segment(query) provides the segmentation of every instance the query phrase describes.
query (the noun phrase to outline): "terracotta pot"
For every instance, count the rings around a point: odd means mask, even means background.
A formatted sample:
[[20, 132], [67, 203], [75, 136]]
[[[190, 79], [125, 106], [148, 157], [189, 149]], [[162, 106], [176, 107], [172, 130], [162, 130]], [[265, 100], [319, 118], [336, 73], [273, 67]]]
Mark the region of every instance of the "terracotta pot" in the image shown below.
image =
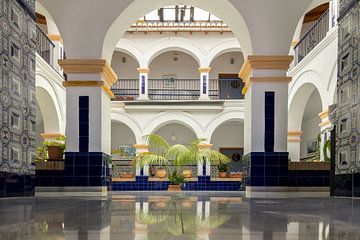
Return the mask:
[[185, 208], [189, 209], [190, 208], [192, 207], [192, 202], [190, 201], [183, 201], [182, 203], [182, 207]]
[[182, 171], [184, 178], [191, 178], [192, 176], [192, 170], [183, 170], [183, 173]]
[[181, 186], [177, 184], [170, 184], [168, 187], [168, 191], [171, 192], [180, 192], [181, 190]]
[[219, 172], [219, 177], [222, 178], [226, 178], [227, 176], [227, 172]]
[[156, 172], [157, 177], [160, 178], [165, 178], [166, 176], [166, 170], [164, 169], [157, 169]]
[[47, 147], [48, 149], [48, 156], [49, 160], [55, 159], [53, 160], [63, 159], [64, 149], [57, 146], [51, 146]]
[[131, 173], [123, 173], [121, 177], [124, 178], [133, 178], [133, 174]]

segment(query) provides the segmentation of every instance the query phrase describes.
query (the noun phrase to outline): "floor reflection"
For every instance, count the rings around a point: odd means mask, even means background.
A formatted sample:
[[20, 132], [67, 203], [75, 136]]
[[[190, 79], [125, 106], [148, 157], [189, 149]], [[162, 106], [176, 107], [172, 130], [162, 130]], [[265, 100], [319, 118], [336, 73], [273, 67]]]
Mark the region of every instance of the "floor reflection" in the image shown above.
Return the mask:
[[150, 194], [139, 193], [135, 194], [117, 194], [107, 198], [24, 198], [0, 200], [0, 240], [26, 239], [47, 240], [106, 240], [119, 239], [123, 240], [168, 239], [198, 239], [202, 240], [255, 239], [307, 240], [312, 239], [322, 240], [333, 239], [360, 239], [360, 200], [350, 199], [250, 199], [245, 199], [237, 194], [193, 193], [180, 194], [154, 193]]

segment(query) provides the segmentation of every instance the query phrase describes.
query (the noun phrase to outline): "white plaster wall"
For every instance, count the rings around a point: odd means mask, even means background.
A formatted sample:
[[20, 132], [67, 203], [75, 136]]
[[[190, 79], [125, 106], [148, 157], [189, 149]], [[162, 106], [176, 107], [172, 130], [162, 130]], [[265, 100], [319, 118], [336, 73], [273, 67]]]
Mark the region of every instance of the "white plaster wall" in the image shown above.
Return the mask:
[[124, 124], [119, 122], [112, 122], [111, 127], [111, 149], [116, 149], [120, 146], [118, 145], [132, 145], [136, 144], [136, 141], [135, 136], [131, 129]]
[[[179, 124], [172, 123], [164, 126], [159, 129], [154, 133], [157, 134], [164, 138], [168, 143], [172, 145], [179, 144], [189, 144], [192, 140], [197, 139], [197, 137], [193, 131], [187, 127]], [[176, 137], [176, 139], [174, 142], [171, 138], [171, 137], [174, 133]]]
[[320, 121], [319, 116], [315, 115], [308, 119], [304, 119], [302, 125], [302, 129], [301, 129], [303, 132], [302, 141], [300, 144], [300, 158], [304, 158], [307, 157], [307, 143], [308, 141], [313, 139], [317, 139], [318, 134], [320, 133], [320, 129], [319, 125]]
[[226, 147], [243, 148], [244, 146], [244, 124], [241, 122], [229, 122], [221, 125], [216, 129], [212, 136], [210, 143], [213, 144], [213, 149], [217, 150], [221, 147]]
[[[115, 51], [112, 58], [111, 66], [116, 73], [119, 79], [138, 79], [139, 75], [137, 69], [139, 66], [138, 62], [131, 56], [125, 53], [117, 51]], [[123, 62], [123, 58], [125, 58], [125, 62]]]
[[[210, 66], [211, 67], [210, 78], [210, 79], [214, 79], [218, 78], [218, 75], [222, 73], [233, 74], [238, 74], [244, 62], [244, 58], [241, 52], [228, 52], [230, 53], [225, 53], [219, 56], [213, 60]], [[233, 59], [235, 63], [231, 64], [231, 63], [231, 59]]]

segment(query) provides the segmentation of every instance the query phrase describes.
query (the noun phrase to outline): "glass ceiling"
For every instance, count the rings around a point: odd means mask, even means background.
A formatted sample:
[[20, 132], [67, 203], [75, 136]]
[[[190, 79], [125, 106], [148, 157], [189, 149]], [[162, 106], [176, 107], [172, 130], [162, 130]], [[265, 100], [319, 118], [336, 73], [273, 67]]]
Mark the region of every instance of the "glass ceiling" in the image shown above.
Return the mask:
[[155, 10], [147, 14], [143, 17], [139, 19], [140, 21], [151, 22], [201, 22], [206, 21], [210, 22], [215, 21], [222, 21], [212, 14], [202, 9], [185, 5], [175, 5], [173, 6], [169, 6]]

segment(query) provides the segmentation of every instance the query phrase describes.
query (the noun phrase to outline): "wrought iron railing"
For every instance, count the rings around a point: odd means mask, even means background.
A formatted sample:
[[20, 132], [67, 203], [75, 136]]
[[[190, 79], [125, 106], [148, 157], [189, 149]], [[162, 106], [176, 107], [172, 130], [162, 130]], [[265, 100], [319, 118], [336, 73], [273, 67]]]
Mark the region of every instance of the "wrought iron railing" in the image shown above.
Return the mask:
[[299, 42], [294, 48], [295, 52], [295, 64], [297, 64], [315, 48], [326, 36], [326, 35], [329, 30], [329, 10], [327, 10], [316, 22], [302, 38]]
[[54, 52], [55, 45], [53, 43], [39, 27], [37, 25], [37, 33], [36, 50], [39, 55], [51, 66], [53, 66], [53, 61], [52, 57]]
[[119, 101], [130, 101], [135, 100], [138, 98], [139, 94], [139, 79], [119, 79], [119, 80], [115, 82], [111, 89], [115, 96], [114, 100]]
[[149, 98], [153, 100], [198, 100], [200, 95], [200, 79], [149, 79], [149, 84], [148, 82], [149, 87], [148, 92]]
[[210, 79], [209, 84], [209, 96], [212, 100], [229, 99], [244, 99], [244, 95], [242, 93], [243, 83], [241, 79], [237, 78], [229, 79], [231, 78], [227, 79]]

